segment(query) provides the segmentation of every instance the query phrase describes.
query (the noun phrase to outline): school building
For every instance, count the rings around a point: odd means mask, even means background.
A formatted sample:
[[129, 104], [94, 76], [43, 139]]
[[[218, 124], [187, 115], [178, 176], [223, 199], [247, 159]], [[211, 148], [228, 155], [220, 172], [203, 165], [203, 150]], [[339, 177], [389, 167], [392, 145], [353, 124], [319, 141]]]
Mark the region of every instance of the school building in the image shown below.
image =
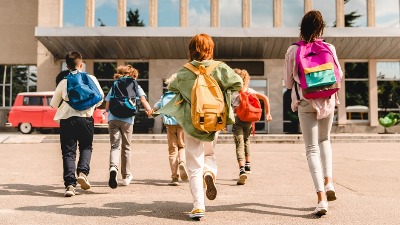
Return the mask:
[[[152, 105], [158, 100], [165, 90], [164, 80], [177, 71], [188, 61], [188, 43], [195, 34], [206, 33], [213, 37], [215, 44], [215, 59], [222, 60], [232, 67], [247, 69], [252, 76], [251, 87], [269, 97], [273, 121], [268, 123], [261, 121], [256, 124], [256, 132], [275, 134], [298, 131], [297, 115], [290, 111], [290, 95], [283, 85], [284, 56], [288, 47], [299, 39], [299, 24], [304, 13], [313, 9], [321, 11], [326, 21], [323, 38], [336, 47], [338, 57], [345, 76], [339, 95], [341, 104], [337, 107], [333, 131], [338, 133], [365, 132], [383, 132], [378, 119], [389, 112], [400, 112], [400, 0], [208, 0], [28, 0], [0, 0], [0, 25], [1, 29], [0, 42], [0, 113], [0, 126], [4, 126], [7, 113], [17, 93], [24, 91], [47, 91], [55, 89], [55, 77], [65, 67], [64, 58], [68, 51], [79, 51], [84, 55], [85, 71], [96, 76], [106, 93], [112, 85], [114, 70], [118, 65], [131, 64], [140, 71], [139, 83], [148, 95], [148, 101]], [[161, 118], [155, 118], [152, 130], [155, 134], [163, 132]]]

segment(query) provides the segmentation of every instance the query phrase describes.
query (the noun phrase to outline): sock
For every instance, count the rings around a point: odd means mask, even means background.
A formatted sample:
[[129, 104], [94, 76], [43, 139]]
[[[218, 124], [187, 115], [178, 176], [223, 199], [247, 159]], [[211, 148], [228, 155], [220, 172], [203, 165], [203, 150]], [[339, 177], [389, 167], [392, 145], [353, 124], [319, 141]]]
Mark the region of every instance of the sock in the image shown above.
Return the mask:
[[239, 170], [239, 174], [241, 175], [241, 174], [245, 173], [245, 167], [243, 166], [241, 166]]

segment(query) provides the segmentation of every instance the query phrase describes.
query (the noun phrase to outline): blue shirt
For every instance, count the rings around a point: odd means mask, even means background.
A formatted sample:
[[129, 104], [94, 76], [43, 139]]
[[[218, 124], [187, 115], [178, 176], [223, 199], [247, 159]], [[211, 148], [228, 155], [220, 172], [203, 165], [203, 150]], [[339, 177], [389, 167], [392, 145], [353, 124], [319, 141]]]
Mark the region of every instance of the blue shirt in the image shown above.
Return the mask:
[[[108, 121], [117, 120], [125, 122], [133, 125], [134, 123], [134, 116], [126, 118], [122, 118], [114, 116], [109, 110], [107, 110], [108, 114]], [[139, 97], [144, 96], [146, 97], [146, 95], [144, 91], [143, 90], [139, 84], [138, 87], [138, 93]], [[112, 87], [109, 92], [105, 98], [105, 101], [109, 102], [111, 97]]]

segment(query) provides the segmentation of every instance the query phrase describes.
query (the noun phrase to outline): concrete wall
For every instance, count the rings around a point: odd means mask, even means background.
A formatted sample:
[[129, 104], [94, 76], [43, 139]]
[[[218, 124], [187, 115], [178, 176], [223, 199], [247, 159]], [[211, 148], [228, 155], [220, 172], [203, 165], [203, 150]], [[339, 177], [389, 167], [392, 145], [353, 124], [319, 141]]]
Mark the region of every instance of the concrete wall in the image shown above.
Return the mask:
[[[49, 91], [55, 89], [55, 78], [61, 69], [61, 60], [55, 60], [54, 56], [40, 43], [39, 44], [35, 45], [37, 53], [37, 60], [38, 74], [37, 91]], [[62, 18], [63, 12], [62, 8], [63, 2], [62, 0], [39, 0], [38, 5], [38, 11], [40, 15], [38, 22], [38, 26], [43, 27], [62, 27]]]
[[0, 48], [2, 52], [0, 55], [0, 64], [28, 64], [35, 65], [37, 57], [36, 51], [37, 51], [36, 44], [37, 42], [34, 35], [34, 31], [38, 21], [38, 0], [0, 0], [0, 31], [1, 29], [0, 38]]

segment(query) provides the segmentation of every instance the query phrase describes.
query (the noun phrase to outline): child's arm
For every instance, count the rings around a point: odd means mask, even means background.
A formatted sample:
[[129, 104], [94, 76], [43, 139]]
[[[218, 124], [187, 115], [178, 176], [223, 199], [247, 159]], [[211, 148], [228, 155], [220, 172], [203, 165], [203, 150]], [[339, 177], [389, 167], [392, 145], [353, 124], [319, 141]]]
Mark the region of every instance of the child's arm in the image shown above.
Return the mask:
[[147, 116], [150, 116], [152, 113], [152, 109], [150, 105], [147, 101], [144, 95], [142, 95], [141, 97], [140, 95], [140, 100], [142, 104], [146, 111]]
[[272, 120], [272, 116], [270, 114], [270, 110], [269, 101], [268, 97], [260, 93], [256, 93], [257, 98], [261, 99], [264, 103], [265, 110], [266, 116], [265, 118], [267, 122], [271, 121]]

